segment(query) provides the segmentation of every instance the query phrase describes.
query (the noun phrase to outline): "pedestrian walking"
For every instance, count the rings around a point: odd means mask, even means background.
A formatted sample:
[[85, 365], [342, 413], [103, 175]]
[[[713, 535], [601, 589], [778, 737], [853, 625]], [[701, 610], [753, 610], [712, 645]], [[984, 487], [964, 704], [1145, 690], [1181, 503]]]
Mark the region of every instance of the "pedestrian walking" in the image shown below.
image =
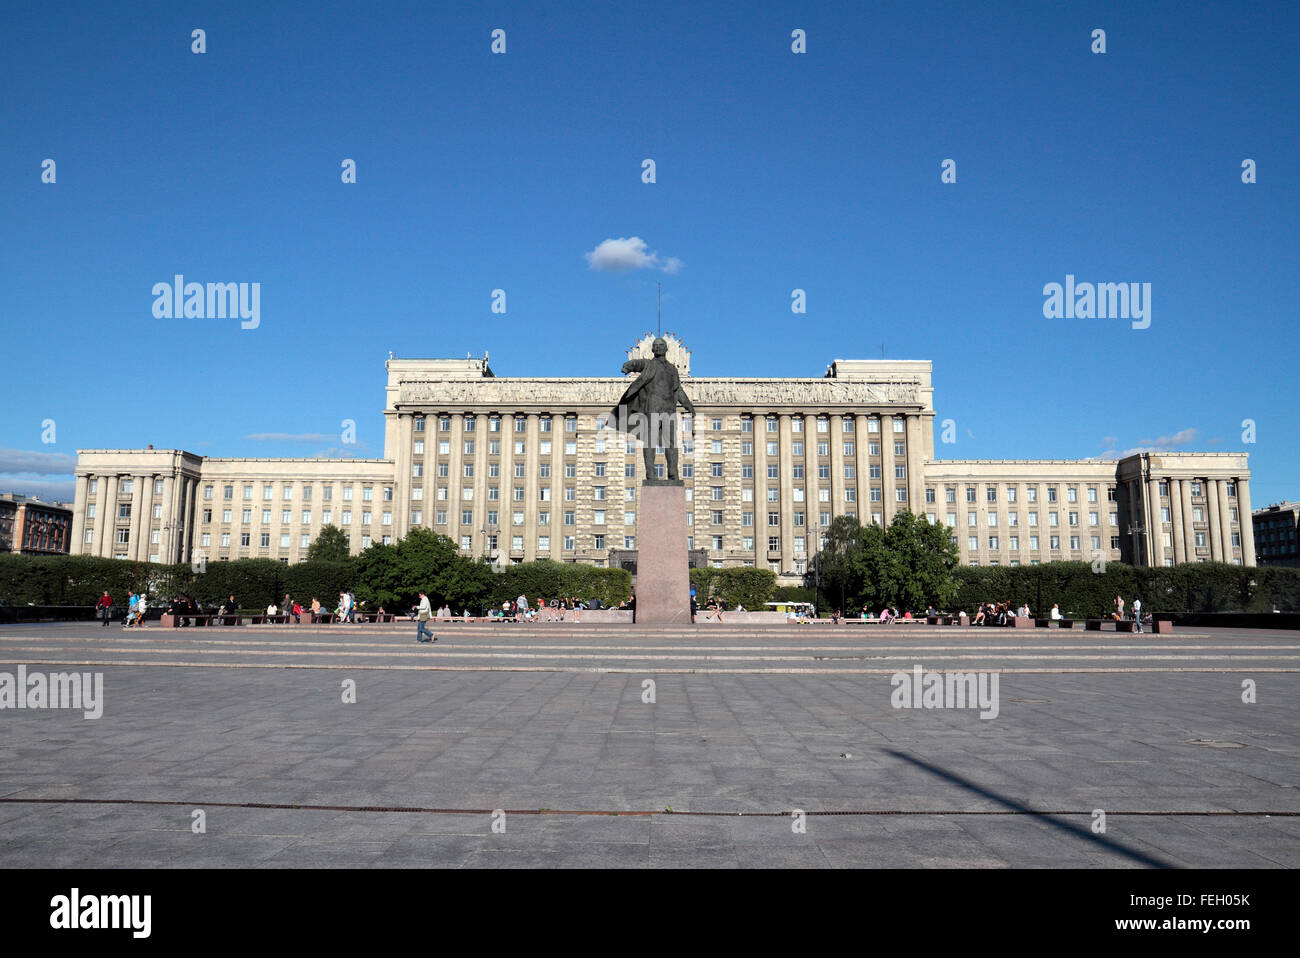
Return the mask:
[[1135, 623], [1135, 630], [1138, 634], [1142, 632], [1142, 626], [1141, 611], [1142, 605], [1139, 598], [1135, 598], [1132, 603], [1133, 616]]
[[[416, 638], [417, 643], [437, 641], [428, 628], [427, 624], [432, 614], [430, 602], [425, 592], [419, 591], [419, 602], [416, 608], [417, 629]], [[424, 638], [427, 634], [428, 638]]]
[[102, 618], [102, 627], [108, 627], [111, 617], [114, 603], [108, 591], [105, 589], [102, 595], [96, 604], [97, 614]]

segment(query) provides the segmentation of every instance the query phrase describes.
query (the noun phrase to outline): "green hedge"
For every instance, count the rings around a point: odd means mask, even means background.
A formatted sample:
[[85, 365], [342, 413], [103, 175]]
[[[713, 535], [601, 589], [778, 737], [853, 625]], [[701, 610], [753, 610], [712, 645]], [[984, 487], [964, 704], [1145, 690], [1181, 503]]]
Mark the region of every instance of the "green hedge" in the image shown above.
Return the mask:
[[530, 606], [535, 608], [539, 599], [548, 603], [552, 599], [576, 598], [588, 602], [598, 598], [605, 607], [615, 607], [630, 598], [631, 590], [631, 574], [624, 569], [599, 567], [577, 563], [564, 563], [551, 560], [538, 560], [533, 562], [510, 565], [494, 576], [491, 592], [491, 604], [498, 607], [505, 601], [515, 600], [521, 594], [528, 598]]
[[1300, 611], [1300, 568], [1246, 567], [1216, 562], [1190, 563], [1172, 567], [1135, 567], [1109, 561], [1102, 571], [1094, 571], [1088, 562], [1057, 562], [1040, 565], [959, 567], [955, 572], [959, 588], [951, 609], [972, 612], [982, 602], [1010, 601], [1014, 607], [1027, 602], [1035, 616], [1045, 616], [1056, 602], [1064, 615], [1075, 617], [1109, 616], [1114, 609], [1115, 596], [1122, 596], [1129, 608], [1134, 597], [1141, 599], [1146, 613], [1241, 611], [1245, 612]]
[[[198, 574], [188, 564], [164, 565], [86, 556], [40, 557], [0, 554], [0, 600], [12, 605], [93, 605], [105, 588], [122, 605], [129, 591], [147, 591], [154, 605], [181, 593], [195, 596], [205, 607], [219, 605], [232, 592], [243, 610], [261, 608], [289, 593], [306, 607], [313, 596], [332, 609], [340, 591], [349, 587], [372, 608], [381, 603], [394, 610], [407, 607], [420, 587], [427, 591], [435, 607], [444, 603], [474, 611], [525, 594], [531, 600], [573, 596], [615, 607], [630, 596], [631, 578], [625, 570], [546, 560], [515, 565], [495, 574], [487, 564], [466, 559], [436, 540], [417, 537], [403, 566], [400, 551], [389, 545], [344, 562], [312, 561], [289, 565], [263, 558], [210, 563]], [[1068, 616], [1109, 616], [1117, 593], [1128, 603], [1140, 597], [1146, 611], [1158, 613], [1234, 611], [1253, 612], [1300, 612], [1300, 569], [1203, 563], [1151, 568], [1107, 563], [1103, 572], [1094, 572], [1087, 562], [1061, 562], [1035, 566], [959, 567], [954, 571], [959, 590], [948, 611], [972, 611], [980, 602], [1009, 600], [1015, 607], [1027, 601], [1035, 615], [1045, 615], [1055, 601]], [[692, 569], [690, 575], [701, 604], [714, 596], [733, 608], [759, 609], [774, 596], [812, 601], [810, 590], [794, 587], [777, 588], [771, 570], [733, 567]]]
[[697, 604], [702, 605], [712, 598], [718, 599], [728, 608], [733, 609], [738, 605], [743, 605], [746, 610], [762, 610], [766, 602], [770, 600], [776, 587], [776, 574], [770, 570], [751, 567], [728, 567], [724, 568], [702, 567], [689, 570], [690, 580], [696, 589]]

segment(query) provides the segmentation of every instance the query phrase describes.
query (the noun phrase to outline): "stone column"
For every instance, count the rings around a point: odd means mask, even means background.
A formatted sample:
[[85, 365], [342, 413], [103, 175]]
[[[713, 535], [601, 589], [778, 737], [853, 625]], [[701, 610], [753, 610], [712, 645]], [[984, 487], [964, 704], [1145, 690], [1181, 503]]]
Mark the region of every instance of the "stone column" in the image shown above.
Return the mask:
[[[853, 437], [854, 442], [856, 473], [858, 477], [859, 515], [862, 522], [869, 523], [871, 508], [869, 489], [873, 483], [870, 477], [870, 467], [872, 460], [869, 453], [871, 437], [866, 431], [867, 423], [863, 417], [857, 417]], [[883, 455], [885, 451], [882, 445], [882, 476], [885, 470], [885, 463], [890, 462], [889, 458]], [[841, 433], [841, 442], [845, 438]]]
[[180, 561], [187, 562], [191, 561], [193, 554], [195, 515], [195, 494], [197, 486], [197, 481], [190, 477], [182, 476], [182, 512], [184, 527], [184, 534], [183, 547]]
[[[846, 514], [847, 506], [844, 499], [845, 481], [843, 474], [843, 464], [842, 447], [838, 441], [834, 441], [836, 436], [842, 435], [842, 415], [833, 415], [829, 418], [828, 431], [826, 438], [830, 455], [831, 493], [830, 509], [833, 521], [836, 517]], [[823, 434], [817, 433], [817, 441], [821, 441]], [[860, 508], [855, 508], [855, 512], [861, 515]]]
[[[163, 563], [175, 563], [176, 522], [175, 491], [175, 485], [173, 475], [164, 476], [164, 487], [161, 500], [163, 507], [163, 526], [171, 526], [171, 529], [163, 528], [160, 534], [160, 557]], [[231, 500], [232, 521], [230, 529], [237, 529], [233, 510], [237, 500]], [[223, 509], [225, 505], [224, 499], [222, 505]]]
[[781, 559], [780, 570], [782, 574], [794, 571], [793, 538], [794, 534], [793, 515], [794, 511], [791, 443], [792, 437], [791, 418], [790, 414], [781, 414], [779, 418], [778, 451], [781, 526], [779, 527], [781, 540]]
[[[502, 414], [502, 430], [501, 434], [502, 450], [500, 461], [501, 474], [498, 480], [500, 495], [498, 502], [499, 521], [497, 530], [498, 542], [498, 552], [502, 555], [504, 564], [509, 564], [509, 558], [512, 532], [511, 515], [514, 505], [513, 501], [514, 429], [514, 414]], [[576, 514], [577, 506], [576, 500], [572, 505], [575, 511], [575, 535], [581, 524]], [[619, 446], [620, 462], [624, 437], [618, 436], [616, 441]], [[582, 543], [578, 541], [574, 543], [579, 551], [582, 547]]]
[[1146, 523], [1148, 531], [1146, 538], [1146, 565], [1151, 566], [1156, 565], [1155, 558], [1159, 555], [1163, 556], [1163, 525], [1161, 509], [1161, 498], [1159, 494], [1159, 480], [1149, 474], [1145, 482], [1145, 494], [1151, 520]]
[[1195, 542], [1195, 532], [1193, 520], [1193, 509], [1191, 503], [1191, 479], [1182, 479], [1180, 483], [1180, 495], [1184, 525], [1182, 531], [1184, 537], [1186, 561], [1191, 562], [1197, 561]]
[[1211, 545], [1211, 559], [1218, 561], [1228, 561], [1225, 556], [1219, 505], [1219, 498], [1217, 492], [1217, 480], [1203, 479], [1209, 522], [1209, 537]]
[[803, 479], [805, 521], [804, 534], [806, 542], [804, 557], [810, 564], [819, 547], [821, 531], [819, 524], [820, 503], [816, 501], [819, 484], [817, 477], [817, 462], [815, 440], [816, 421], [814, 415], [802, 415], [803, 425], [804, 456], [802, 462], [804, 466], [804, 481]]
[[[577, 430], [571, 434], [566, 431], [567, 414], [561, 413], [558, 420], [558, 432], [552, 448], [551, 477], [548, 481], [539, 479], [539, 484], [549, 485], [551, 498], [549, 502], [539, 502], [539, 510], [549, 511], [549, 525], [541, 526], [539, 517], [538, 534], [549, 537], [550, 549], [547, 553], [538, 552], [541, 558], [559, 559], [562, 553], [562, 534], [559, 530], [559, 523], [562, 519], [562, 491], [565, 480], [565, 444], [571, 440], [577, 443], [582, 419], [577, 417]], [[623, 491], [628, 485], [625, 477], [617, 476], [619, 497], [625, 510], [629, 505], [639, 515], [639, 500], [634, 499], [630, 504], [625, 500]], [[679, 469], [686, 460], [680, 454], [680, 439], [679, 435]], [[637, 535], [637, 528], [635, 524], [629, 531], [632, 535]], [[579, 455], [575, 454], [575, 474]], [[634, 482], [631, 488], [637, 488]]]
[[76, 480], [76, 488], [74, 500], [74, 506], [68, 553], [75, 555], [85, 551], [84, 532], [86, 525], [86, 509], [88, 493], [88, 478], [84, 475], [77, 475]]
[[[486, 529], [488, 508], [487, 493], [488, 452], [492, 438], [489, 429], [488, 416], [484, 413], [479, 413], [475, 416], [476, 424], [474, 495], [475, 524], [472, 531], [474, 547], [472, 554], [476, 557], [486, 554], [486, 535], [479, 530]], [[420, 507], [425, 520], [425, 525], [431, 528], [433, 516], [427, 510], [427, 498]], [[429, 495], [426, 485], [425, 497]]]
[[[540, 416], [536, 413], [530, 413], [527, 418], [526, 449], [526, 476], [523, 483], [525, 489], [524, 510], [524, 525], [521, 530], [524, 540], [524, 561], [532, 561], [537, 558], [536, 547], [538, 500], [540, 443], [542, 436], [540, 429]], [[609, 500], [610, 488], [606, 483], [607, 497], [605, 506], [607, 515], [607, 524], [610, 517]], [[614, 546], [620, 549], [622, 545], [621, 540], [616, 545], [606, 540], [607, 549]], [[554, 444], [554, 417], [552, 417], [552, 432], [549, 434]], [[620, 515], [619, 529], [622, 528]]]
[[[410, 510], [414, 506], [407, 491], [414, 485], [412, 474], [414, 457], [413, 448], [414, 435], [413, 428], [413, 415], [409, 412], [398, 412], [396, 416], [396, 427], [394, 431], [394, 448], [384, 450], [394, 457], [395, 464], [393, 509], [394, 513], [392, 531], [395, 541], [405, 535], [410, 526]], [[422, 460], [425, 464], [425, 479], [431, 471], [436, 471], [436, 466], [431, 470], [428, 464], [436, 461], [436, 455], [430, 455], [426, 438], [426, 451]], [[430, 420], [426, 419], [426, 436]]]
[[1252, 566], [1257, 565], [1253, 529], [1253, 517], [1250, 504], [1249, 479], [1239, 477], [1236, 481], [1239, 521], [1241, 535], [1243, 564]]
[[151, 481], [149, 477], [135, 474], [132, 478], [133, 487], [130, 535], [131, 541], [128, 550], [128, 555], [135, 561], [147, 561], [149, 553], [146, 545], [142, 543], [144, 524], [144, 514], [148, 506], [149, 496], [146, 490], [146, 483]]
[[[906, 418], [906, 457], [907, 481], [909, 500], [908, 506], [915, 513], [924, 512], [924, 485], [921, 464], [922, 428], [920, 415], [910, 413]], [[1000, 540], [1006, 533], [1000, 533]]]
[[96, 497], [96, 513], [92, 525], [94, 532], [91, 548], [84, 551], [92, 555], [103, 556], [106, 536], [110, 534], [106, 531], [110, 526], [107, 517], [109, 506], [109, 496], [108, 492], [110, 477], [103, 475], [88, 477], [96, 479], [97, 492]]
[[1184, 521], [1184, 514], [1182, 504], [1182, 491], [1183, 481], [1170, 478], [1169, 483], [1172, 524], [1172, 533], [1175, 565], [1180, 565], [1187, 561]]
[[[769, 527], [767, 517], [769, 504], [767, 500], [768, 479], [767, 474], [767, 443], [772, 435], [767, 432], [767, 415], [756, 411], [754, 415], [754, 505], [755, 525], [754, 529], [755, 545], [755, 568], [769, 569], [768, 537], [775, 533], [779, 533], [779, 527]], [[699, 524], [701, 512], [696, 502], [696, 523]]]
[[1223, 561], [1232, 564], [1234, 556], [1232, 542], [1231, 519], [1231, 509], [1227, 495], [1226, 480], [1218, 479], [1213, 482], [1216, 488], [1218, 503], [1218, 510], [1221, 528], [1220, 533], [1223, 545]]
[[[882, 525], [888, 527], [896, 509], [894, 469], [895, 461], [893, 446], [893, 426], [892, 417], [882, 414], [879, 416], [880, 428], [879, 439], [881, 443], [882, 481]], [[869, 417], [860, 416], [859, 420], [865, 429]], [[867, 432], [868, 440], [871, 434]]]
[[107, 477], [104, 493], [100, 498], [100, 507], [106, 515], [104, 522], [104, 534], [99, 544], [99, 555], [110, 558], [114, 555], [118, 500], [119, 477], [115, 475]]
[[463, 531], [461, 525], [461, 514], [465, 506], [462, 496], [462, 489], [465, 484], [463, 473], [465, 459], [463, 448], [464, 434], [461, 413], [451, 413], [448, 437], [449, 447], [448, 504], [448, 533], [459, 551]]

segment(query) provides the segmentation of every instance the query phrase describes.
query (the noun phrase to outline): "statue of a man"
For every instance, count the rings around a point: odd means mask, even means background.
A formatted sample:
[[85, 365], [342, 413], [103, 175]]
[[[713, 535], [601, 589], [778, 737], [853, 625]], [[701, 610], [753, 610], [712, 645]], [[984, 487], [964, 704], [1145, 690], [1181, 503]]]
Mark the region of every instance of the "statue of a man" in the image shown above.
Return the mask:
[[666, 360], [667, 344], [663, 338], [656, 338], [652, 345], [653, 360], [633, 359], [623, 363], [622, 373], [641, 372], [640, 376], [629, 385], [613, 411], [616, 422], [623, 424], [628, 434], [644, 443], [645, 479], [653, 479], [656, 448], [664, 448], [668, 480], [679, 480], [676, 420], [676, 410], [678, 403], [693, 416], [696, 410], [682, 388], [677, 367]]

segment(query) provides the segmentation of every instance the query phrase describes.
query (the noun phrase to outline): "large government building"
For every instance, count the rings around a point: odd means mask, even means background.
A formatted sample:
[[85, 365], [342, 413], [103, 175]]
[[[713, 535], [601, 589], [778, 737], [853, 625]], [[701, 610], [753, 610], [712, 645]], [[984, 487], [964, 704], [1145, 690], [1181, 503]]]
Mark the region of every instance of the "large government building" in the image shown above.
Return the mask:
[[[888, 523], [897, 510], [910, 509], [951, 527], [964, 563], [1010, 565], [1103, 558], [1147, 566], [1209, 560], [1255, 565], [1246, 453], [1143, 453], [1116, 460], [936, 460], [930, 361], [835, 360], [819, 378], [692, 377], [686, 347], [669, 335], [669, 354], [696, 409], [681, 456], [692, 555], [712, 565], [773, 568], [786, 583], [800, 579], [833, 517], [851, 513], [865, 522]], [[641, 454], [609, 421], [629, 378], [499, 378], [484, 359], [389, 359], [383, 459], [236, 459], [199, 456], [182, 450], [79, 450], [72, 551], [130, 559], [168, 562], [259, 557], [299, 562], [323, 526], [336, 525], [348, 535], [353, 553], [422, 525], [452, 538], [464, 553], [504, 564], [544, 558], [601, 565], [635, 562]], [[629, 356], [649, 358], [652, 336], [629, 349]]]

